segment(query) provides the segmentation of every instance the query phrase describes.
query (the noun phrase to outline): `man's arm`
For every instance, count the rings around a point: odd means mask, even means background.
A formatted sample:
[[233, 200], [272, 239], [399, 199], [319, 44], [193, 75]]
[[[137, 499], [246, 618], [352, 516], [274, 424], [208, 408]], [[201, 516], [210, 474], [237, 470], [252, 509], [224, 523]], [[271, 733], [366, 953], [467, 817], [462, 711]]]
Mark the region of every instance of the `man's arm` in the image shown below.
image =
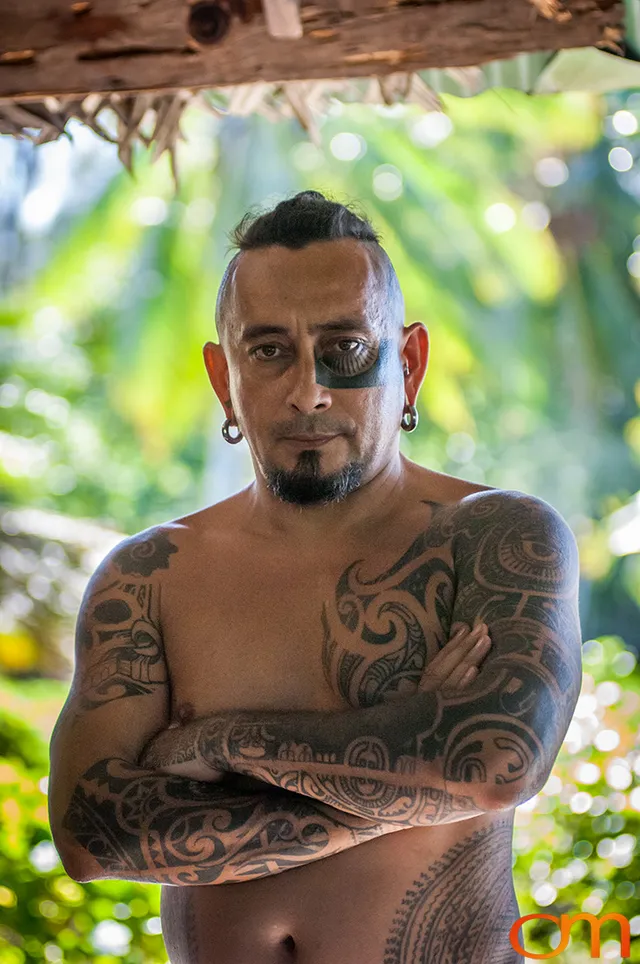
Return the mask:
[[476, 611], [487, 624], [494, 644], [481, 676], [469, 687], [472, 700], [462, 714], [457, 707], [447, 708], [434, 735], [444, 740], [445, 777], [448, 787], [465, 782], [483, 782], [496, 808], [515, 807], [540, 790], [549, 776], [574, 713], [582, 682], [581, 633], [579, 614], [579, 553], [574, 535], [560, 514], [544, 500], [515, 491], [477, 493], [467, 499], [459, 511], [460, 526], [456, 534], [455, 563], [458, 582], [453, 612], [454, 619], [465, 619]]
[[77, 782], [62, 824], [85, 852], [68, 861], [67, 872], [78, 881], [108, 878], [175, 885], [198, 885], [243, 882], [273, 875], [338, 853], [371, 839], [402, 828], [342, 813], [321, 803], [266, 786], [262, 792], [243, 793], [222, 784], [205, 783], [144, 768], [118, 758], [104, 758], [92, 766]]
[[[145, 747], [138, 762], [144, 766], [153, 766], [175, 774], [203, 780], [217, 779], [223, 774], [211, 764], [218, 738], [215, 718], [205, 718], [178, 728], [172, 727], [158, 734]], [[423, 692], [438, 690], [442, 697], [451, 699], [463, 692], [476, 677], [490, 647], [485, 624], [478, 623], [471, 633], [464, 624], [430, 662], [428, 669], [422, 676], [420, 687]], [[445, 790], [399, 787], [393, 800], [386, 800], [383, 825], [401, 827], [420, 826], [457, 822], [468, 819], [484, 811], [478, 810], [471, 799], [452, 795]], [[236, 780], [248, 781], [251, 789], [269, 786], [253, 777], [232, 773]], [[216, 731], [212, 740], [209, 735], [212, 724]], [[350, 810], [342, 807], [348, 814], [353, 812], [353, 797]]]
[[516, 492], [485, 491], [463, 499], [452, 522], [455, 586], [452, 623], [485, 621], [493, 645], [480, 673], [462, 695], [446, 696], [439, 690], [420, 692], [396, 702], [340, 712], [230, 712], [190, 723], [182, 735], [193, 758], [215, 768], [243, 773], [327, 803], [345, 812], [413, 826], [443, 822], [442, 815], [466, 810], [468, 815], [513, 807], [537, 793], [548, 777], [573, 714], [581, 683], [581, 635], [578, 613], [578, 551], [572, 532], [558, 513], [544, 501]]
[[336, 853], [395, 829], [333, 810], [324, 804], [261, 784], [262, 792], [240, 793], [231, 786], [214, 786], [137, 766], [141, 748], [157, 730], [169, 724], [169, 680], [160, 621], [161, 576], [177, 550], [169, 532], [155, 530], [124, 541], [102, 562], [86, 589], [77, 623], [74, 676], [68, 698], [52, 735], [49, 810], [53, 838], [67, 872], [77, 880], [112, 878], [174, 884], [225, 883], [271, 875]]

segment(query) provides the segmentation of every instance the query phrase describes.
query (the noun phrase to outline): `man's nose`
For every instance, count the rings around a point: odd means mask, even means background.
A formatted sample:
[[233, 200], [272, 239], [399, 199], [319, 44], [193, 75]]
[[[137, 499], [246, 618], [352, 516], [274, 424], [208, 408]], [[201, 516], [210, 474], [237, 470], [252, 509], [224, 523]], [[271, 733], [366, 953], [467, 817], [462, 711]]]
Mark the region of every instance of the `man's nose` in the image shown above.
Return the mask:
[[331, 397], [330, 392], [326, 387], [319, 384], [316, 379], [316, 364], [314, 355], [305, 353], [305, 357], [299, 357], [291, 367], [290, 373], [291, 383], [287, 401], [292, 407], [304, 414], [309, 414], [315, 411], [323, 411], [331, 406]]

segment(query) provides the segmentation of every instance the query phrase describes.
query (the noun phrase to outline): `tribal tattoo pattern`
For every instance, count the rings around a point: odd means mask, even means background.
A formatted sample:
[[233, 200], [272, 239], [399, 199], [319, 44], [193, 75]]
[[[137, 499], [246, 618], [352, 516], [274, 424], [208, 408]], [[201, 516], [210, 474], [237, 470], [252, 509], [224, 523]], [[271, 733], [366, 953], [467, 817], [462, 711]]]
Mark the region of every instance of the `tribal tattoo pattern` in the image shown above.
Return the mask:
[[575, 538], [562, 517], [543, 500], [514, 493], [482, 494], [473, 498], [464, 512], [457, 512], [454, 551], [457, 585], [453, 614], [454, 620], [469, 621], [475, 615], [487, 623], [494, 645], [483, 670], [469, 688], [463, 714], [458, 704], [442, 706], [442, 720], [427, 736], [441, 747], [445, 765], [445, 780], [454, 782], [491, 781], [499, 799], [513, 791], [515, 804], [531, 796], [547, 779], [571, 720], [581, 688], [581, 631], [578, 606], [579, 558]]
[[383, 964], [509, 964], [520, 964], [524, 960], [509, 943], [510, 928], [520, 915], [513, 886], [510, 857], [512, 830], [512, 821], [501, 820], [455, 843], [417, 879], [403, 897], [387, 940]]
[[[170, 772], [172, 767], [192, 760], [192, 767], [181, 772], [195, 779], [207, 781], [207, 772], [229, 771], [263, 781], [268, 788], [277, 787], [324, 803], [344, 813], [381, 822], [388, 827], [429, 826], [460, 821], [486, 812], [470, 795], [452, 794], [436, 785], [427, 788], [415, 776], [415, 760], [409, 752], [389, 754], [390, 748], [403, 748], [394, 738], [393, 727], [397, 726], [397, 740], [406, 740], [406, 729], [415, 713], [414, 707], [398, 706], [394, 719], [377, 720], [380, 736], [357, 739], [344, 749], [344, 764], [339, 765], [336, 753], [329, 748], [324, 753], [315, 731], [321, 730], [316, 712], [269, 714], [270, 723], [243, 722], [242, 717], [250, 714], [227, 714], [195, 721], [183, 727], [166, 730], [147, 745], [140, 762]], [[330, 732], [333, 746], [340, 738], [347, 716], [333, 713], [334, 724]]]
[[388, 832], [393, 829], [331, 811], [322, 805], [268, 788], [268, 793], [243, 793], [231, 788], [156, 773], [114, 757], [97, 762], [83, 775], [74, 792], [63, 825], [103, 868], [104, 877], [167, 884], [201, 884], [239, 882], [269, 876], [331, 855]]
[[[399, 367], [399, 362], [396, 345], [392, 339], [383, 339], [377, 346], [357, 338], [341, 337], [334, 346], [327, 349], [315, 362], [316, 382], [331, 389], [360, 389], [386, 384], [394, 366]], [[341, 344], [350, 344], [354, 347], [346, 352], [337, 350]]]
[[[246, 779], [228, 773], [224, 787], [165, 773], [116, 757], [107, 757], [93, 764], [79, 777], [61, 820], [62, 826], [75, 840], [81, 849], [68, 857], [75, 866], [86, 867], [86, 853], [100, 866], [105, 877], [173, 884], [195, 884], [250, 880], [278, 873], [336, 853], [397, 829], [335, 811], [320, 802], [310, 801], [256, 781], [247, 793]], [[156, 570], [168, 568], [170, 555], [178, 551], [163, 532], [134, 537], [115, 549], [93, 576], [85, 594], [78, 619], [76, 672], [70, 705], [81, 723], [83, 715], [111, 701], [155, 693], [169, 684], [160, 628], [159, 582], [152, 578]], [[184, 763], [196, 757], [195, 746], [173, 756]]]
[[[455, 506], [433, 506], [429, 526], [386, 572], [367, 576], [364, 559], [353, 562], [338, 581], [335, 595], [317, 615], [324, 630], [323, 665], [327, 679], [346, 702], [344, 712], [230, 711], [161, 732], [161, 756], [148, 755], [156, 767], [194, 764], [195, 780], [143, 770], [117, 759], [103, 759], [84, 774], [75, 790], [65, 824], [111, 875], [171, 883], [218, 882], [225, 866], [237, 867], [233, 880], [265, 876], [355, 845], [354, 832], [375, 835], [410, 826], [427, 826], [463, 820], [493, 809], [510, 809], [536, 792], [547, 778], [571, 719], [580, 688], [581, 674], [577, 544], [565, 522], [549, 504], [521, 493], [490, 490], [470, 496]], [[114, 581], [86, 594], [78, 632], [79, 649], [90, 667], [81, 688], [85, 707], [150, 691], [167, 683], [159, 626], [157, 583], [148, 581], [155, 569], [168, 568], [170, 553], [177, 551], [167, 537], [142, 536], [113, 559]], [[458, 695], [420, 687], [432, 659], [446, 643], [452, 626], [487, 623], [493, 646], [475, 679]], [[205, 782], [201, 769], [244, 774], [285, 792], [243, 796]]]
[[112, 700], [152, 693], [154, 688], [168, 684], [168, 677], [159, 622], [159, 586], [143, 580], [159, 568], [168, 568], [169, 555], [178, 550], [163, 532], [131, 540], [115, 551], [110, 563], [114, 580], [104, 587], [104, 574], [101, 572], [101, 588], [96, 588], [95, 575], [89, 584], [78, 617], [76, 639], [86, 667], [74, 687], [81, 697], [80, 706], [83, 710], [92, 709]]
[[178, 551], [177, 547], [170, 541], [166, 533], [156, 529], [151, 536], [143, 533], [127, 541], [127, 545], [118, 550], [116, 561], [119, 569], [124, 575], [149, 576], [157, 569], [169, 569], [169, 556]]
[[[367, 707], [416, 692], [430, 656], [434, 656], [447, 640], [456, 585], [450, 546], [452, 528], [450, 516], [438, 512], [437, 503], [428, 503], [433, 513], [429, 529], [419, 535], [397, 562], [386, 572], [373, 578], [365, 577], [365, 559], [352, 563], [338, 581], [334, 600], [324, 605], [321, 614], [323, 630], [323, 671], [329, 685], [351, 707]], [[434, 633], [434, 626], [442, 628]]]
[[[509, 809], [533, 795], [546, 781], [570, 722], [581, 684], [581, 634], [578, 612], [578, 554], [574, 536], [560, 515], [545, 501], [516, 492], [490, 490], [474, 494], [453, 507], [437, 507], [429, 526], [387, 572], [365, 579], [363, 559], [350, 565], [337, 584], [335, 601], [326, 604], [321, 615], [324, 632], [323, 663], [326, 678], [352, 709], [341, 712], [238, 712], [196, 721], [185, 728], [179, 739], [198, 743], [199, 757], [215, 769], [243, 773], [331, 804], [347, 813], [423, 826], [463, 819], [491, 809]], [[430, 661], [445, 643], [451, 626], [483, 620], [487, 624], [493, 645], [474, 681], [455, 695], [419, 688]], [[439, 633], [427, 617], [434, 610], [438, 615]]]

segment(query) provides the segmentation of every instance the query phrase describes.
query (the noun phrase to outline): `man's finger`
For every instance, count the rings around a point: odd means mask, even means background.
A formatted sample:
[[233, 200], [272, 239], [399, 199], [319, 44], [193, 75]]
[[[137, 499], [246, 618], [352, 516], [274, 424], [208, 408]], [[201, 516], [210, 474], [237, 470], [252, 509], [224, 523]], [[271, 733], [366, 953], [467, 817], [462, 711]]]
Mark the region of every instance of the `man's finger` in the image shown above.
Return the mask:
[[446, 698], [457, 694], [464, 691], [478, 675], [479, 671], [479, 667], [475, 665], [471, 666], [464, 666], [459, 668], [459, 675], [457, 673], [446, 681], [441, 688], [442, 695]]
[[458, 636], [454, 635], [432, 661], [433, 666], [439, 676], [446, 676], [456, 666], [460, 664], [473, 648], [481, 636], [487, 633], [487, 628], [485, 624], [481, 623], [465, 635]]
[[480, 654], [475, 657], [475, 662], [471, 656], [464, 662], [453, 670], [446, 679], [443, 685], [448, 688], [451, 686], [455, 688], [472, 679], [479, 671], [479, 664], [486, 654], [488, 648], [486, 645], [483, 650], [480, 650]]

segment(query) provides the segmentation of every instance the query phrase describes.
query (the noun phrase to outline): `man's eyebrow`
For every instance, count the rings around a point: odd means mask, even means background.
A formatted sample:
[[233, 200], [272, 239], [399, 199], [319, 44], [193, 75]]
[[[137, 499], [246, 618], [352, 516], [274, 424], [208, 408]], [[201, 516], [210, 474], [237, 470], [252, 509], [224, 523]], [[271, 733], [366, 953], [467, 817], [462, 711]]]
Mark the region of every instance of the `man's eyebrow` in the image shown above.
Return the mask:
[[[361, 318], [342, 318], [310, 326], [308, 330], [312, 333], [327, 331], [340, 331], [369, 330], [369, 325]], [[260, 337], [277, 334], [287, 335], [291, 332], [287, 327], [268, 324], [259, 324], [249, 326], [243, 331], [240, 340], [242, 344]]]
[[240, 340], [241, 343], [252, 341], [260, 337], [276, 334], [287, 334], [289, 330], [282, 326], [263, 324], [248, 326], [242, 333]]

